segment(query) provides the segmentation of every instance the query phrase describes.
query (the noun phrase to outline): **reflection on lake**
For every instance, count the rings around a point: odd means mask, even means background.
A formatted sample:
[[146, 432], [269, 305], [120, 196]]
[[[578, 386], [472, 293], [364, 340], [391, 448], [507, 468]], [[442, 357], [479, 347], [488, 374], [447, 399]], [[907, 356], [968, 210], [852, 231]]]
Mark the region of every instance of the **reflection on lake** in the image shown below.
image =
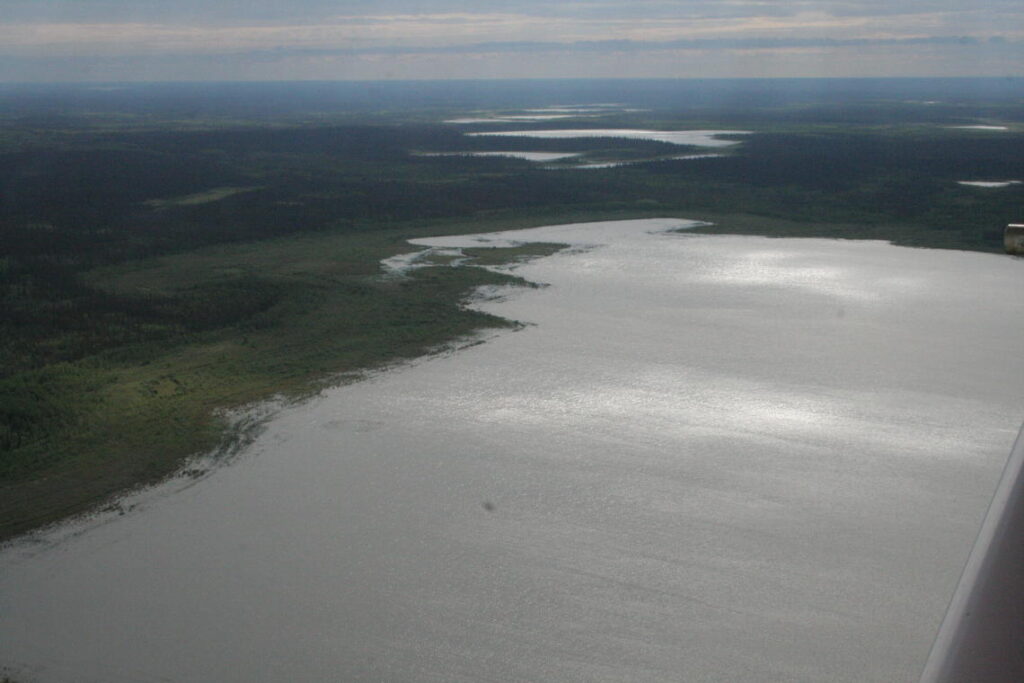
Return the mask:
[[578, 248], [516, 267], [517, 274], [550, 287], [497, 292], [478, 306], [529, 325], [481, 344], [386, 372], [280, 413], [233, 465], [172, 494], [173, 485], [138, 498], [139, 510], [84, 531], [9, 548], [0, 559], [0, 659], [43, 681], [252, 681], [265, 680], [510, 681], [895, 681], [916, 679], [1020, 422], [1024, 372], [1020, 262], [994, 255], [891, 247], [883, 243], [692, 235], [664, 232], [687, 222], [663, 219], [552, 227], [506, 234], [420, 240], [439, 249], [502, 243], [501, 239], [565, 242]]

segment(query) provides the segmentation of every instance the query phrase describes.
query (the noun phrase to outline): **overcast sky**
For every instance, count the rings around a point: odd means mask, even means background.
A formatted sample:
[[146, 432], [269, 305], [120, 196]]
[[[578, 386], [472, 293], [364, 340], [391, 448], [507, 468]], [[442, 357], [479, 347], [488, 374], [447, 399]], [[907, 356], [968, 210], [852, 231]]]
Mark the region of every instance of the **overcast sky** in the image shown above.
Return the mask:
[[0, 0], [0, 81], [394, 79], [569, 77], [1024, 76], [1024, 0], [626, 0], [622, 2], [531, 0], [125, 0]]

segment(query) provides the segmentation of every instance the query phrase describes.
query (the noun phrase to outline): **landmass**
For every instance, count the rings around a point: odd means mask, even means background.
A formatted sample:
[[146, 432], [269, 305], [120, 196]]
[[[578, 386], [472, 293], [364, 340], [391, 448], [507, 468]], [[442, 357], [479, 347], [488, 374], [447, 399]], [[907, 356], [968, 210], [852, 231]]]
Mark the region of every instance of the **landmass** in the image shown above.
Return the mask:
[[[0, 339], [0, 541], [105, 504], [122, 492], [178, 473], [191, 455], [214, 450], [231, 438], [226, 411], [270, 398], [300, 399], [364, 371], [423, 355], [481, 330], [516, 325], [462, 305], [475, 288], [485, 284], [524, 284], [512, 275], [480, 267], [553, 252], [559, 245], [529, 245], [507, 250], [470, 250], [468, 261], [438, 256], [400, 277], [382, 271], [381, 260], [412, 250], [409, 238], [598, 220], [674, 216], [708, 221], [703, 232], [883, 240], [909, 246], [999, 252], [1005, 223], [1019, 222], [1024, 176], [1024, 100], [1019, 83], [1010, 95], [927, 103], [866, 95], [837, 103], [800, 100], [751, 106], [692, 106], [647, 97], [647, 107], [587, 111], [587, 118], [536, 122], [505, 118], [534, 103], [525, 92], [497, 99], [489, 111], [404, 102], [385, 111], [339, 105], [331, 112], [289, 109], [261, 116], [197, 99], [191, 112], [142, 107], [114, 98], [75, 106], [55, 90], [50, 101], [8, 87], [0, 93]], [[486, 130], [579, 129], [581, 124], [600, 129], [741, 130], [721, 149], [628, 138], [528, 138], [467, 135]], [[467, 154], [496, 151], [545, 153], [529, 157]], [[963, 181], [1007, 182], [997, 187], [963, 185]], [[484, 122], [444, 123], [470, 114]]]

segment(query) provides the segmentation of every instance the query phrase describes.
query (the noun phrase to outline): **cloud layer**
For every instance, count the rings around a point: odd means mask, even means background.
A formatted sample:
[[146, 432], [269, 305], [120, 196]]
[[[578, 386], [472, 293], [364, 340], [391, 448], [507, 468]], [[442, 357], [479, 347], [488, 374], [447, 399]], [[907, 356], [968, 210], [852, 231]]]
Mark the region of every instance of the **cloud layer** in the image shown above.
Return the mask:
[[[0, 24], [0, 65], [8, 80], [80, 80], [232, 78], [313, 78], [595, 76], [692, 76], [697, 75], [762, 76], [768, 67], [782, 71], [766, 75], [802, 76], [838, 68], [838, 75], [1024, 75], [1024, 6], [1016, 0], [949, 0], [938, 7], [931, 1], [758, 0], [585, 2], [409, 0], [300, 0], [288, 4], [263, 0], [135, 0], [7, 0]], [[409, 57], [423, 58], [420, 64], [409, 65]]]

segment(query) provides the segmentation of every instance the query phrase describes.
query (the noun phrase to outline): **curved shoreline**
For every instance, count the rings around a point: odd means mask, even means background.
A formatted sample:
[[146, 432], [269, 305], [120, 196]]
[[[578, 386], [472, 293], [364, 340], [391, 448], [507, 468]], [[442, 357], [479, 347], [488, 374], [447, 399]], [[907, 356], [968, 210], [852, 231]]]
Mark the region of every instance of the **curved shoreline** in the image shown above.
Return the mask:
[[[652, 211], [556, 213], [459, 222], [441, 221], [407, 229], [356, 235], [316, 235], [214, 248], [125, 266], [102, 275], [109, 281], [148, 284], [167, 281], [203, 268], [229, 269], [262, 257], [270, 274], [298, 288], [269, 326], [254, 330], [227, 328], [169, 345], [159, 343], [131, 352], [142, 361], [83, 361], [64, 365], [100, 386], [80, 398], [86, 404], [99, 397], [96, 407], [76, 408], [75, 423], [89, 425], [85, 432], [30, 445], [29, 457], [54, 462], [0, 483], [0, 543], [107, 506], [115, 510], [117, 498], [191, 469], [187, 463], [193, 458], [232, 447], [231, 424], [221, 418], [224, 412], [282, 397], [292, 401], [377, 368], [431, 354], [439, 348], [490, 327], [506, 327], [512, 323], [463, 308], [459, 302], [477, 286], [510, 277], [478, 268], [425, 268], [420, 295], [392, 282], [385, 285], [373, 276], [382, 260], [408, 251], [407, 241], [435, 244], [438, 235], [500, 233], [552, 225], [652, 218]], [[876, 239], [885, 237], [869, 226], [806, 224], [753, 216], [720, 216], [694, 211], [695, 219], [676, 219], [696, 233]], [[330, 326], [330, 318], [367, 294], [388, 303], [398, 340], [381, 328], [376, 336], [340, 331]], [[274, 271], [276, 264], [315, 257], [320, 266], [300, 273]], [[342, 275], [325, 256], [350, 252], [355, 244], [361, 258], [345, 264]], [[529, 255], [531, 247], [504, 246], [510, 261]], [[434, 319], [409, 320], [410, 311], [431, 306]], [[363, 305], [354, 312], [380, 323], [376, 313]], [[326, 268], [332, 286], [322, 287]], [[550, 253], [549, 245], [533, 255]], [[497, 265], [490, 257], [482, 265]], [[477, 242], [468, 246], [495, 246]]]
[[[530, 263], [516, 272], [551, 286], [472, 303], [475, 309], [528, 323], [520, 335], [495, 334], [494, 342], [410, 364], [281, 412], [234, 466], [123, 517], [55, 546], [26, 547], [5, 555], [3, 611], [10, 615], [4, 658], [57, 671], [88, 641], [71, 665], [104, 680], [133, 680], [132, 671], [206, 681], [227, 666], [238, 680], [257, 678], [270, 658], [300, 678], [318, 680], [326, 667], [344, 678], [410, 679], [432, 662], [440, 672], [463, 666], [470, 679], [496, 670], [532, 680], [588, 677], [590, 642], [640, 643], [627, 662], [610, 649], [598, 663], [616, 679], [643, 666], [669, 681], [681, 671], [744, 680], [735, 650], [840, 680], [864, 678], [863, 653], [869, 650], [876, 679], [898, 679], [922, 657], [962, 540], [970, 536], [974, 502], [980, 506], [1019, 387], [1006, 379], [1018, 301], [976, 305], [987, 284], [973, 272], [1017, 282], [1017, 264], [989, 256], [893, 248], [885, 244], [672, 234], [619, 223], [550, 227], [511, 237], [594, 245]], [[975, 336], [977, 351], [969, 355], [948, 330], [950, 310]], [[97, 604], [109, 625], [95, 630]]]
[[[79, 397], [86, 405], [74, 420], [91, 424], [84, 434], [72, 433], [29, 445], [28, 457], [51, 463], [0, 482], [0, 546], [45, 536], [70, 521], [126, 512], [124, 500], [168, 480], [190, 481], [203, 477], [246, 442], [250, 433], [282, 407], [315, 395], [323, 389], [354, 381], [395, 366], [461, 347], [461, 340], [475, 340], [487, 330], [514, 327], [516, 323], [468, 309], [463, 303], [480, 285], [527, 285], [513, 276], [478, 267], [451, 268], [432, 263], [398, 283], [384, 273], [369, 276], [389, 254], [408, 250], [409, 244], [393, 232], [369, 236], [377, 249], [366, 252], [372, 263], [357, 263], [353, 274], [326, 290], [317, 281], [306, 286], [318, 299], [303, 302], [303, 290], [281, 305], [295, 307], [267, 330], [229, 328], [163, 349], [158, 345], [139, 363], [99, 365], [107, 381]], [[278, 240], [268, 244], [292, 256], [346, 247], [352, 236], [317, 236], [304, 246], [301, 240]], [[499, 250], [485, 259], [487, 265], [518, 262], [558, 251], [549, 245], [520, 245]], [[188, 254], [151, 261], [154, 278], [173, 277], [176, 266], [186, 266], [196, 255]], [[267, 242], [215, 250], [226, 264], [246, 259], [252, 249], [268, 249]], [[339, 331], [330, 319], [347, 314], [362, 318]], [[436, 233], [472, 228], [455, 223], [423, 229]], [[66, 365], [71, 369], [98, 365], [93, 358]], [[139, 271], [126, 269], [126, 275], [140, 279]], [[178, 393], [160, 393], [168, 385]], [[116, 281], [119, 273], [105, 276]]]

